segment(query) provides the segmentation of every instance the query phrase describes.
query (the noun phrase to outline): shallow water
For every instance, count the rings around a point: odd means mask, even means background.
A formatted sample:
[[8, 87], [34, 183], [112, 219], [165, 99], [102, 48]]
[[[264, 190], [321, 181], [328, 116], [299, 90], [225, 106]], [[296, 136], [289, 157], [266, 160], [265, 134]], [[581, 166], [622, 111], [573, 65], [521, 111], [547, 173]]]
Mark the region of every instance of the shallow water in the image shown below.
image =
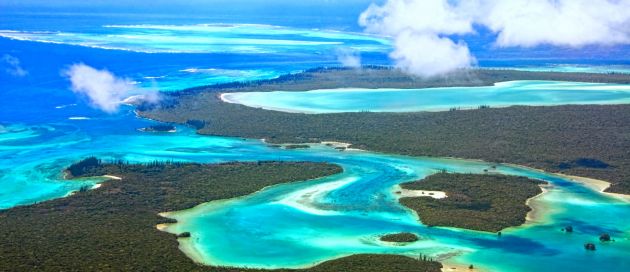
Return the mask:
[[[215, 25], [167, 24], [144, 24], [145, 18], [99, 17], [83, 16], [79, 25], [68, 15], [22, 15], [0, 22], [3, 28], [19, 31], [2, 33], [29, 40], [21, 41], [0, 38], [0, 55], [8, 54], [18, 59], [28, 74], [22, 78], [0, 73], [0, 192], [0, 210], [66, 196], [82, 187], [96, 184], [102, 179], [63, 180], [61, 171], [73, 162], [89, 156], [134, 162], [165, 160], [214, 163], [218, 162], [270, 160], [299, 161], [327, 161], [343, 165], [344, 173], [321, 179], [272, 187], [253, 195], [235, 200], [208, 203], [193, 209], [172, 214], [182, 222], [168, 228], [174, 232], [189, 231], [194, 235], [187, 248], [191, 254], [196, 250], [198, 260], [211, 264], [265, 267], [302, 267], [331, 258], [356, 253], [426, 254], [442, 259], [457, 253], [456, 261], [501, 271], [600, 270], [624, 271], [630, 268], [628, 261], [630, 223], [625, 219], [630, 213], [630, 204], [557, 177], [519, 168], [500, 166], [497, 171], [550, 180], [554, 185], [552, 191], [532, 203], [545, 209], [535, 222], [525, 226], [506, 230], [501, 239], [492, 234], [446, 228], [427, 228], [417, 221], [414, 214], [398, 205], [390, 189], [401, 182], [417, 179], [441, 169], [457, 172], [480, 172], [489, 165], [481, 162], [427, 158], [414, 158], [357, 151], [341, 152], [318, 144], [307, 150], [286, 150], [271, 148], [258, 140], [199, 136], [186, 127], [178, 127], [178, 133], [144, 133], [137, 130], [156, 123], [136, 118], [130, 108], [124, 107], [119, 113], [108, 115], [91, 108], [83, 97], [77, 98], [68, 88], [69, 83], [60, 74], [68, 65], [81, 62], [135, 81], [143, 88], [171, 90], [216, 83], [268, 78], [304, 69], [338, 64], [334, 52], [340, 46], [363, 50], [361, 56], [365, 64], [388, 64], [386, 52], [378, 51], [388, 44], [372, 37], [343, 32], [250, 25], [223, 26], [239, 34], [234, 36]], [[395, 231], [412, 231], [424, 238], [415, 243], [400, 247], [379, 242], [376, 235]], [[584, 252], [582, 243], [596, 240], [600, 232], [610, 232], [617, 241], [606, 245], [598, 244], [598, 252]], [[212, 31], [227, 44], [217, 46], [204, 44]], [[153, 39], [156, 34], [178, 36], [175, 44]], [[558, 230], [566, 224], [575, 226], [576, 232], [568, 236]], [[223, 52], [190, 54], [181, 51], [195, 50], [206, 52], [216, 49]], [[582, 99], [612, 98], [608, 92]], [[134, 22], [119, 23], [98, 21], [122, 19]], [[369, 109], [388, 108], [374, 101]], [[111, 47], [123, 50], [104, 50], [91, 47]], [[326, 25], [325, 21], [316, 21], [315, 25]], [[31, 42], [36, 39], [54, 43]], [[174, 51], [179, 53], [142, 53]]]
[[[305, 182], [272, 187], [250, 196], [227, 201], [210, 202], [191, 209], [166, 215], [178, 220], [178, 224], [170, 225], [166, 230], [174, 233], [191, 232], [193, 237], [184, 241], [183, 248], [191, 257], [206, 264], [271, 268], [308, 266], [331, 258], [358, 253], [393, 253], [414, 256], [425, 254], [441, 260], [456, 254], [464, 254], [456, 259], [465, 264], [471, 263], [478, 267], [510, 271], [547, 271], [548, 267], [572, 269], [588, 266], [591, 262], [599, 268], [622, 270], [630, 265], [625, 258], [630, 247], [629, 233], [630, 223], [618, 218], [630, 212], [630, 204], [626, 201], [612, 198], [560, 177], [519, 167], [499, 166], [496, 171], [505, 174], [520, 175], [550, 181], [550, 191], [534, 201], [533, 205], [544, 213], [526, 226], [504, 229], [502, 238], [493, 234], [449, 228], [427, 227], [419, 223], [416, 216], [398, 204], [392, 190], [394, 184], [418, 179], [442, 169], [464, 173], [481, 173], [492, 165], [481, 162], [451, 159], [417, 158], [385, 155], [359, 151], [339, 152], [320, 146], [315, 146], [310, 150], [290, 152], [307, 157], [312, 154], [345, 167], [342, 174]], [[420, 241], [401, 246], [378, 242], [378, 235], [402, 231], [414, 232], [421, 237]], [[597, 240], [599, 234], [604, 232], [613, 233], [617, 241], [607, 245], [598, 244], [599, 249], [596, 253], [584, 252], [583, 243]], [[572, 235], [559, 230], [569, 224], [577, 229]]]
[[288, 112], [321, 113], [354, 112], [364, 111], [385, 112], [440, 111], [446, 111], [453, 108], [464, 109], [476, 108], [483, 105], [493, 107], [503, 107], [515, 105], [549, 106], [554, 105], [577, 104], [625, 104], [630, 103], [630, 85], [567, 82], [547, 81], [512, 81], [498, 83], [493, 86], [479, 87], [462, 87], [411, 89], [357, 89], [353, 88], [318, 90], [299, 92], [282, 91], [268, 92], [248, 92], [226, 93], [221, 96], [225, 101], [241, 104], [248, 106]]
[[336, 31], [312, 30], [265, 25], [247, 24], [209, 24], [187, 25], [142, 25], [105, 25], [101, 31], [93, 33], [0, 30], [0, 36], [16, 40], [74, 45], [97, 48], [124, 50], [147, 53], [231, 53], [276, 54], [292, 52], [312, 53], [330, 48], [343, 47], [364, 52], [375, 51], [386, 52], [390, 47], [390, 40], [358, 33], [348, 33]]
[[[515, 270], [515, 264], [525, 271], [544, 269], [542, 263], [562, 267], [583, 266], [592, 263], [618, 271], [630, 266], [624, 258], [630, 245], [628, 234], [630, 223], [619, 219], [630, 213], [630, 204], [604, 195], [567, 180], [540, 172], [506, 166], [497, 167], [499, 172], [549, 180], [554, 186], [550, 192], [537, 200], [536, 206], [546, 207], [544, 214], [529, 226], [507, 229], [501, 239], [492, 234], [445, 228], [427, 228], [418, 222], [414, 214], [398, 205], [390, 189], [396, 184], [420, 178], [439, 170], [480, 173], [491, 165], [480, 162], [448, 159], [403, 157], [359, 151], [342, 152], [318, 144], [307, 150], [287, 150], [272, 148], [257, 140], [198, 136], [187, 128], [179, 127], [180, 132], [172, 134], [141, 133], [135, 129], [153, 122], [128, 117], [77, 121], [73, 125], [28, 126], [4, 125], [0, 146], [0, 156], [10, 163], [1, 165], [0, 209], [58, 197], [100, 180], [63, 181], [59, 172], [73, 161], [91, 155], [106, 159], [121, 159], [133, 162], [147, 162], [155, 159], [204, 162], [249, 161], [259, 160], [326, 161], [343, 165], [344, 173], [316, 180], [272, 187], [254, 195], [231, 201], [212, 202], [189, 210], [169, 215], [181, 221], [167, 229], [176, 233], [188, 231], [194, 235], [187, 249], [196, 251], [198, 260], [210, 264], [264, 267], [303, 267], [331, 258], [356, 253], [393, 253], [414, 255], [427, 254], [440, 259], [453, 254], [464, 254], [457, 258], [464, 263], [473, 263], [479, 267]], [[422, 237], [422, 241], [404, 246], [394, 246], [377, 241], [377, 234], [409, 230]], [[601, 232], [610, 232], [617, 241], [608, 245], [599, 245], [596, 253], [583, 252], [582, 243], [595, 240]], [[576, 228], [575, 234], [567, 235], [559, 230], [568, 223]], [[499, 264], [492, 261], [505, 256], [506, 261]], [[530, 262], [533, 257], [542, 262]]]

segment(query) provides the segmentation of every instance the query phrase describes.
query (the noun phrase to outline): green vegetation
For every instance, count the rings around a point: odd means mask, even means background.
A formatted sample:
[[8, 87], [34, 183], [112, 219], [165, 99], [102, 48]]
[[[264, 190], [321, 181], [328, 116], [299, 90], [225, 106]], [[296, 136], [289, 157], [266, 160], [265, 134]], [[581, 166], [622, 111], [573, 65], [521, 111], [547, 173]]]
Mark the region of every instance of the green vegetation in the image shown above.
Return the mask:
[[193, 127], [198, 130], [204, 128], [206, 122], [202, 120], [186, 120], [185, 124], [186, 124]]
[[175, 131], [176, 129], [176, 127], [172, 125], [154, 125], [144, 128], [140, 129], [141, 131], [146, 132], [168, 132]]
[[256, 138], [264, 138], [271, 143], [299, 143], [329, 141], [350, 142], [357, 148], [388, 153], [417, 156], [457, 157], [483, 160], [500, 163], [515, 163], [545, 170], [605, 180], [614, 183], [607, 191], [630, 194], [630, 139], [630, 105], [533, 107], [488, 108], [463, 111], [399, 113], [372, 113], [304, 114], [270, 111], [221, 102], [218, 93], [239, 91], [304, 90], [323, 88], [354, 87], [398, 87], [402, 88], [442, 86], [473, 86], [490, 84], [497, 81], [527, 79], [630, 83], [630, 75], [611, 74], [555, 73], [488, 70], [476, 70], [456, 77], [428, 80], [417, 79], [389, 69], [369, 69], [359, 70], [319, 69], [302, 74], [284, 77], [274, 80], [222, 85], [194, 89], [172, 94], [162, 109], [145, 109], [139, 115], [168, 122], [186, 123], [193, 119], [204, 126], [198, 126], [200, 134]]
[[306, 144], [290, 144], [285, 146], [285, 149], [306, 149], [310, 148], [310, 146]]
[[341, 168], [335, 165], [316, 163], [241, 163], [214, 165], [164, 163], [152, 163], [148, 165], [129, 165], [124, 163], [102, 164], [95, 158], [89, 158], [70, 167], [75, 176], [96, 176], [108, 174], [123, 177], [121, 181], [114, 180], [104, 183], [100, 189], [81, 192], [69, 197], [0, 212], [0, 235], [3, 241], [0, 245], [0, 271], [103, 271], [179, 271], [204, 270], [179, 251], [175, 235], [159, 231], [154, 226], [168, 221], [157, 214], [161, 212], [186, 209], [208, 201], [235, 197], [250, 194], [266, 186], [298, 180], [305, 180], [340, 172]]
[[414, 233], [405, 232], [401, 233], [389, 234], [381, 236], [380, 239], [382, 241], [389, 242], [406, 243], [418, 241], [418, 237]]
[[560, 169], [568, 169], [576, 167], [593, 168], [598, 168], [602, 169], [610, 167], [610, 165], [602, 161], [595, 159], [585, 158], [582, 158], [568, 162], [563, 162], [558, 165], [559, 170]]
[[66, 169], [65, 172], [66, 173], [68, 178], [79, 177], [83, 175], [86, 173], [90, 172], [97, 168], [102, 164], [101, 160], [100, 160], [95, 157], [90, 157], [73, 164]]
[[348, 257], [325, 262], [309, 270], [309, 271], [320, 272], [362, 271], [371, 272], [395, 271], [408, 272], [440, 272], [442, 265], [425, 257], [424, 258], [416, 259], [410, 257], [395, 255], [358, 254]]
[[[189, 237], [190, 233], [175, 235], [157, 230], [156, 225], [160, 223], [175, 223], [173, 219], [164, 218], [156, 215], [160, 212], [186, 209], [205, 202], [250, 194], [266, 186], [299, 180], [305, 180], [338, 173], [343, 170], [339, 166], [322, 163], [287, 163], [273, 162], [251, 163], [236, 163], [212, 165], [155, 162], [144, 165], [132, 165], [121, 162], [103, 163], [95, 158], [88, 158], [70, 167], [67, 171], [77, 177], [102, 175], [107, 174], [119, 176], [123, 180], [110, 180], [97, 189], [81, 191], [69, 197], [27, 206], [21, 206], [0, 212], [0, 271], [237, 271], [259, 271], [255, 270], [204, 266], [196, 264], [178, 249], [177, 237], [184, 238]], [[407, 257], [383, 255], [357, 255], [326, 262], [307, 271], [386, 271], [390, 265], [396, 265], [399, 271], [439, 271], [440, 264], [432, 261], [418, 261]]]
[[402, 184], [402, 188], [412, 190], [446, 191], [447, 197], [442, 199], [436, 199], [428, 197], [419, 197], [401, 198], [400, 203], [416, 211], [424, 224], [431, 226], [445, 226], [492, 232], [496, 232], [508, 227], [522, 225], [525, 221], [526, 214], [532, 210], [525, 204], [526, 200], [542, 192], [539, 185], [546, 182], [521, 177], [489, 174], [460, 174], [438, 173], [419, 181]]

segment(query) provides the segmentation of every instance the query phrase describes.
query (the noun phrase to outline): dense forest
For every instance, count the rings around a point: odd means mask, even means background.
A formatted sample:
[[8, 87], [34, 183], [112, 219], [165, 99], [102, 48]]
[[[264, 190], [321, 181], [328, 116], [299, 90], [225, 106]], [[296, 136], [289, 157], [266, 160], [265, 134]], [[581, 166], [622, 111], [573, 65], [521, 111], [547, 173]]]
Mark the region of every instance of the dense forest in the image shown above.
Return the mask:
[[447, 198], [437, 199], [429, 197], [406, 197], [400, 199], [401, 204], [417, 212], [422, 222], [430, 226], [445, 226], [492, 232], [496, 232], [508, 227], [522, 225], [525, 221], [526, 215], [532, 209], [525, 204], [527, 199], [543, 192], [539, 186], [545, 182], [522, 177], [491, 174], [462, 174], [438, 173], [419, 181], [401, 184], [403, 189], [416, 190], [443, 191], [447, 193]]
[[344, 258], [325, 262], [309, 270], [315, 272], [349, 272], [353, 271], [378, 272], [392, 271], [401, 272], [437, 272], [441, 271], [442, 265], [438, 262], [427, 260], [425, 256], [421, 259], [417, 259], [409, 257], [396, 255], [385, 255], [359, 254]]
[[601, 179], [612, 182], [609, 192], [630, 193], [630, 105], [593, 105], [537, 107], [482, 108], [475, 110], [441, 112], [375, 113], [368, 112], [325, 114], [303, 114], [272, 111], [221, 102], [217, 97], [222, 92], [280, 90], [305, 90], [317, 88], [354, 87], [410, 87], [483, 85], [498, 81], [524, 79], [570, 80], [576, 81], [630, 83], [630, 75], [616, 74], [552, 73], [499, 70], [474, 70], [459, 76], [429, 80], [416, 79], [391, 69], [346, 70], [342, 69], [318, 69], [303, 74], [287, 76], [276, 80], [214, 86], [175, 93], [159, 108], [140, 111], [140, 115], [167, 122], [193, 123], [201, 134], [267, 139], [269, 143], [298, 143], [328, 141], [352, 142], [353, 147], [388, 153], [417, 156], [462, 157], [500, 163], [514, 163], [550, 171]]
[[[290, 163], [282, 162], [238, 163], [211, 165], [155, 162], [141, 165], [134, 165], [123, 162], [106, 163], [94, 158], [89, 158], [70, 167], [66, 172], [76, 177], [109, 174], [119, 176], [123, 180], [109, 180], [96, 190], [82, 190], [71, 196], [28, 206], [21, 206], [0, 212], [0, 236], [4, 242], [0, 244], [0, 271], [255, 271], [246, 269], [211, 267], [196, 264], [179, 250], [176, 236], [156, 229], [157, 224], [173, 221], [159, 216], [159, 212], [187, 209], [208, 201], [235, 197], [250, 194], [266, 186], [293, 181], [305, 180], [338, 173], [343, 170], [338, 166], [322, 163]], [[440, 271], [441, 263], [389, 255], [357, 255], [326, 262], [307, 271], [385, 271], [392, 266], [398, 271]]]
[[401, 232], [403, 233], [398, 233], [388, 234], [381, 236], [380, 239], [382, 241], [389, 242], [402, 243], [406, 243], [418, 241], [418, 236], [412, 233], [406, 232]]

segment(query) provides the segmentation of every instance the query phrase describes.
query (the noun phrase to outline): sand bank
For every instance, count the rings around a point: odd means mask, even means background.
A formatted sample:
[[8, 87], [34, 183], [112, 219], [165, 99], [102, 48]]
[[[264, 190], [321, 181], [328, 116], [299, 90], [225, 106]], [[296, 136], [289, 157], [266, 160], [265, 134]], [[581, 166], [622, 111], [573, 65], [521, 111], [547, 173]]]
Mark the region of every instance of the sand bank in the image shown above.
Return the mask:
[[340, 180], [314, 185], [291, 193], [282, 199], [275, 202], [284, 205], [312, 214], [325, 216], [326, 215], [337, 215], [339, 212], [324, 210], [313, 205], [313, 203], [317, 203], [317, 200], [322, 198], [328, 193], [358, 180], [356, 177], [348, 177]]
[[630, 195], [614, 193], [604, 192], [609, 186], [610, 188], [611, 183], [607, 181], [591, 178], [582, 177], [559, 173], [549, 172], [542, 170], [525, 166], [513, 164], [502, 164], [517, 168], [521, 168], [529, 170], [558, 176], [583, 185], [590, 189], [612, 197], [622, 200], [626, 201], [630, 201]]
[[393, 189], [394, 194], [395, 194], [401, 198], [408, 197], [430, 197], [436, 199], [442, 199], [447, 197], [446, 193], [442, 191], [436, 191], [418, 190], [414, 190], [404, 189], [398, 185], [396, 185]]
[[630, 201], [630, 195], [614, 193], [604, 192], [609, 186], [610, 188], [611, 183], [606, 181], [590, 178], [561, 174], [555, 174], [557, 175], [569, 179], [574, 182], [579, 183], [591, 189], [602, 193], [609, 196], [626, 201]]
[[346, 149], [350, 147], [353, 144], [349, 143], [340, 142], [332, 141], [322, 141], [321, 144], [322, 144], [333, 147], [334, 148], [342, 148]]
[[122, 180], [122, 178], [117, 176], [109, 175], [103, 175], [102, 177], [115, 180]]
[[525, 204], [531, 208], [531, 211], [527, 213], [526, 218], [526, 222], [525, 224], [529, 223], [533, 223], [539, 221], [546, 212], [546, 208], [540, 200], [545, 194], [549, 191], [550, 185], [540, 185], [542, 192], [539, 194], [526, 200]]
[[166, 231], [166, 228], [167, 230], [169, 224], [163, 223], [164, 224], [160, 224], [156, 225], [156, 228], [161, 231]]
[[209, 265], [203, 261], [206, 259], [204, 257], [201, 253], [194, 245], [193, 239], [189, 238], [181, 239], [182, 238], [178, 239], [177, 240], [179, 244], [179, 249], [194, 262], [200, 264], [205, 265]]
[[489, 271], [484, 269], [475, 267], [472, 269], [469, 268], [469, 265], [462, 264], [456, 263], [451, 263], [447, 261], [448, 262], [442, 262], [443, 267], [442, 267], [441, 271], [444, 272], [484, 272]]
[[435, 191], [417, 190], [413, 190], [401, 189], [399, 194], [401, 198], [404, 197], [430, 197], [436, 199], [442, 199], [447, 197], [446, 193], [442, 191]]

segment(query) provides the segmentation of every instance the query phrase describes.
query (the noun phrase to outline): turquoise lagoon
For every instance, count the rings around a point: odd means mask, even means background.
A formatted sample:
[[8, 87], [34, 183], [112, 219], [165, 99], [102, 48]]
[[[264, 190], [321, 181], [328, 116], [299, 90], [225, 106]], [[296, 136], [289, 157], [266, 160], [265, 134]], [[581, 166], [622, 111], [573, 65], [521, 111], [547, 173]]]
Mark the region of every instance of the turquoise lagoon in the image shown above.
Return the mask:
[[[89, 156], [140, 163], [158, 160], [211, 163], [266, 160], [331, 162], [343, 166], [344, 172], [334, 176], [271, 187], [246, 197], [207, 203], [186, 211], [167, 211], [180, 222], [166, 228], [172, 232], [191, 231], [192, 239], [181, 240], [184, 251], [197, 261], [208, 264], [259, 267], [306, 267], [322, 261], [355, 253], [383, 253], [416, 256], [423, 254], [442, 260], [499, 271], [629, 271], [630, 205], [628, 199], [608, 195], [566, 178], [515, 166], [499, 165], [495, 171], [547, 180], [552, 184], [546, 193], [530, 202], [540, 211], [526, 225], [505, 230], [500, 238], [494, 234], [451, 228], [425, 227], [414, 213], [400, 206], [391, 191], [396, 184], [421, 178], [440, 170], [480, 173], [492, 165], [484, 162], [451, 159], [406, 157], [361, 151], [340, 151], [316, 143], [308, 150], [288, 150], [269, 147], [260, 140], [202, 136], [185, 127], [178, 127], [177, 133], [144, 133], [137, 130], [156, 123], [138, 118], [126, 106], [117, 114], [109, 115], [90, 108], [84, 99], [78, 98], [68, 89], [69, 83], [59, 75], [68, 65], [81, 62], [138, 82], [140, 87], [171, 90], [213, 83], [271, 78], [297, 70], [337, 64], [335, 52], [339, 47], [359, 51], [365, 64], [387, 64], [387, 52], [391, 45], [387, 39], [348, 32], [314, 30], [323, 23], [315, 21], [312, 29], [244, 24], [147, 24], [144, 17], [117, 23], [109, 16], [85, 19], [81, 25], [57, 16], [25, 15], [2, 21], [4, 30], [0, 32], [0, 55], [8, 54], [18, 59], [29, 75], [17, 78], [5, 73], [0, 74], [0, 210], [66, 196], [82, 187], [98, 184], [104, 178], [94, 178], [72, 181], [63, 180], [62, 170], [73, 162]], [[287, 110], [322, 112], [419, 110], [447, 109], [452, 107], [501, 106], [516, 103], [538, 105], [551, 98], [554, 103], [628, 103], [628, 86], [546, 82], [513, 82], [482, 88], [442, 89], [454, 93], [449, 100], [433, 90], [347, 92], [334, 90], [331, 97], [315, 93], [316, 99], [308, 99], [309, 93], [290, 93], [296, 97], [283, 101]], [[400, 231], [416, 232], [422, 240], [398, 247], [378, 241], [377, 235]], [[601, 232], [610, 233], [616, 241], [605, 245], [595, 241]], [[286, 94], [267, 93], [270, 108]], [[597, 252], [584, 251], [583, 242], [597, 242]], [[422, 92], [435, 98], [422, 106], [418, 101]], [[572, 235], [559, 230], [570, 223], [576, 229]], [[14, 18], [26, 18], [12, 24]]]
[[415, 89], [364, 89], [352, 88], [316, 90], [295, 92], [287, 91], [226, 93], [221, 96], [224, 101], [248, 106], [280, 111], [310, 113], [329, 113], [371, 111], [378, 112], [446, 111], [452, 108], [467, 109], [476, 108], [483, 105], [494, 107], [504, 107], [518, 105], [547, 106], [571, 104], [625, 104], [630, 103], [630, 85], [569, 82], [547, 81], [513, 81], [496, 83], [492, 86], [478, 87], [458, 87]]
[[[565, 178], [526, 168], [502, 165], [496, 168], [499, 173], [525, 176], [550, 181], [548, 192], [531, 201], [539, 213], [525, 225], [504, 230], [501, 238], [494, 234], [452, 228], [428, 227], [420, 223], [416, 215], [398, 204], [392, 190], [393, 186], [402, 182], [418, 179], [442, 169], [453, 172], [480, 173], [492, 166], [488, 163], [453, 159], [416, 158], [378, 154], [362, 151], [337, 152], [320, 145], [314, 145], [311, 150], [290, 152], [305, 155], [317, 153], [319, 158], [342, 165], [345, 171], [341, 174], [310, 181], [271, 187], [250, 196], [224, 201], [210, 202], [185, 211], [167, 213], [166, 216], [177, 219], [179, 223], [167, 226], [166, 231], [175, 233], [192, 232], [192, 239], [180, 239], [182, 250], [198, 262], [216, 265], [258, 267], [262, 268], [305, 267], [333, 258], [359, 253], [403, 254], [413, 256], [424, 254], [448, 262], [470, 264], [494, 271], [547, 271], [551, 267], [568, 271], [580, 271], [585, 267], [597, 266], [597, 270], [620, 271], [630, 265], [627, 255], [630, 248], [630, 222], [618, 219], [630, 212], [629, 200], [612, 197]], [[420, 241], [402, 246], [379, 242], [378, 235], [402, 231], [414, 232], [421, 237]], [[599, 244], [597, 253], [584, 251], [583, 243], [597, 241], [599, 233], [614, 233], [616, 243]], [[560, 230], [567, 225], [575, 226], [576, 233], [566, 234]]]
[[[526, 225], [505, 230], [502, 238], [494, 234], [459, 229], [423, 226], [414, 213], [399, 205], [392, 190], [397, 184], [418, 179], [440, 170], [467, 173], [480, 173], [494, 165], [486, 162], [453, 159], [405, 157], [354, 150], [342, 152], [321, 144], [314, 144], [307, 150], [288, 150], [270, 147], [259, 140], [201, 136], [184, 127], [178, 127], [179, 132], [159, 134], [137, 132], [134, 127], [146, 126], [153, 122], [139, 119], [108, 120], [91, 119], [47, 126], [4, 125], [0, 145], [0, 154], [5, 162], [1, 165], [0, 208], [7, 208], [64, 196], [82, 186], [95, 184], [103, 179], [88, 179], [81, 181], [65, 181], [61, 176], [61, 170], [71, 162], [87, 156], [142, 162], [156, 160], [170, 160], [213, 163], [235, 161], [279, 160], [288, 161], [324, 161], [342, 165], [344, 172], [333, 176], [271, 187], [246, 197], [202, 204], [190, 210], [170, 212], [167, 216], [178, 219], [179, 223], [167, 226], [166, 231], [177, 233], [189, 231], [193, 237], [182, 241], [182, 249], [195, 260], [207, 264], [269, 268], [310, 266], [322, 261], [356, 253], [380, 253], [416, 256], [422, 253], [444, 261], [466, 264], [472, 263], [477, 267], [500, 271], [546, 271], [551, 267], [575, 271], [588, 267], [612, 271], [622, 271], [630, 267], [627, 255], [630, 249], [630, 221], [621, 219], [630, 214], [630, 200], [605, 194], [567, 178], [517, 166], [499, 165], [495, 172], [532, 177], [550, 181], [549, 191], [531, 202], [538, 212]], [[410, 230], [423, 238], [415, 243], [399, 246], [378, 241], [378, 234]], [[608, 244], [597, 243], [597, 252], [588, 252], [583, 249], [584, 242], [597, 241], [598, 235], [604, 232], [610, 233], [616, 241]], [[575, 233], [569, 235], [559, 230], [566, 225], [574, 225]], [[119, 130], [104, 134], [119, 122], [127, 124]]]
[[[424, 226], [414, 213], [399, 205], [392, 191], [395, 185], [414, 180], [444, 169], [452, 172], [481, 173], [493, 165], [485, 162], [453, 159], [407, 157], [354, 150], [342, 152], [318, 143], [305, 150], [288, 150], [270, 147], [260, 140], [202, 136], [185, 127], [178, 127], [177, 133], [144, 133], [137, 130], [156, 123], [137, 118], [129, 107], [114, 115], [100, 114], [79, 104], [56, 108], [51, 106], [44, 115], [36, 114], [40, 119], [0, 123], [0, 210], [66, 196], [84, 186], [91, 186], [103, 181], [101, 177], [70, 182], [62, 178], [62, 170], [73, 162], [89, 156], [105, 159], [144, 162], [159, 160], [217, 163], [221, 162], [270, 160], [331, 162], [343, 166], [344, 172], [330, 177], [271, 187], [246, 197], [207, 203], [186, 211], [164, 211], [179, 222], [164, 229], [172, 233], [191, 232], [192, 238], [180, 241], [185, 252], [196, 261], [207, 264], [268, 268], [289, 267], [306, 267], [330, 259], [357, 253], [405, 254], [410, 256], [427, 255], [448, 263], [470, 264], [494, 271], [598, 271], [626, 271], [630, 266], [630, 221], [624, 220], [630, 213], [630, 200], [609, 195], [563, 177], [517, 166], [499, 165], [496, 171], [546, 180], [552, 184], [546, 193], [530, 202], [537, 210], [536, 216], [525, 225], [504, 230], [502, 235], [450, 228]], [[413, 232], [422, 237], [420, 241], [402, 246], [379, 242], [378, 235], [401, 231]], [[611, 233], [616, 242], [598, 243], [599, 233]], [[597, 242], [597, 252], [584, 251], [583, 244], [587, 242]], [[574, 226], [575, 232], [569, 235], [559, 230], [568, 224]], [[606, 90], [611, 88], [607, 85], [597, 85]]]
[[346, 32], [329, 30], [305, 29], [258, 24], [217, 24], [174, 25], [139, 24], [135, 25], [105, 25], [97, 31], [82, 32], [34, 31], [0, 30], [0, 37], [23, 41], [33, 41], [47, 43], [72, 45], [104, 49], [111, 49], [147, 53], [227, 53], [250, 54], [284, 54], [293, 52], [306, 53], [322, 53], [330, 49], [341, 47], [363, 52], [386, 52], [390, 47], [390, 39], [359, 33]]

